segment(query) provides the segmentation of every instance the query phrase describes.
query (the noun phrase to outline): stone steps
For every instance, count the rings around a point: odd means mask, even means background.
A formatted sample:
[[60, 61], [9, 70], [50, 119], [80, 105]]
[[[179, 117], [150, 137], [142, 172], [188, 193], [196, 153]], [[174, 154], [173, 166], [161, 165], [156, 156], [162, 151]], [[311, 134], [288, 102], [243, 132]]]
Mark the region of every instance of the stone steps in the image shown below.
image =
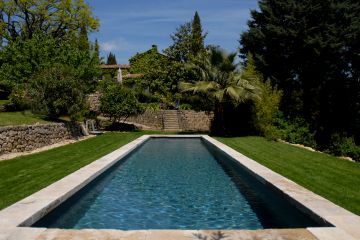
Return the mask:
[[164, 112], [163, 116], [164, 130], [167, 131], [181, 131], [181, 130], [178, 117], [178, 112], [175, 110], [169, 110], [165, 112]]

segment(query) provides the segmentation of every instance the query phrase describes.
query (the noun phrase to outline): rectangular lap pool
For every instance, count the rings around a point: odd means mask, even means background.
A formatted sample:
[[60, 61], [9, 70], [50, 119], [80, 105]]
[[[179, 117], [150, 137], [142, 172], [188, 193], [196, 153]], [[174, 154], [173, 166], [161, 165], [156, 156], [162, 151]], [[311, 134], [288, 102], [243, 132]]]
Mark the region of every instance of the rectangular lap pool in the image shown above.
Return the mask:
[[39, 227], [74, 229], [94, 228], [99, 229], [120, 229], [125, 230], [148, 229], [252, 229], [275, 228], [294, 228], [315, 227], [319, 225], [292, 205], [277, 192], [260, 182], [233, 160], [205, 141], [200, 138], [151, 138], [98, 177], [32, 226]]

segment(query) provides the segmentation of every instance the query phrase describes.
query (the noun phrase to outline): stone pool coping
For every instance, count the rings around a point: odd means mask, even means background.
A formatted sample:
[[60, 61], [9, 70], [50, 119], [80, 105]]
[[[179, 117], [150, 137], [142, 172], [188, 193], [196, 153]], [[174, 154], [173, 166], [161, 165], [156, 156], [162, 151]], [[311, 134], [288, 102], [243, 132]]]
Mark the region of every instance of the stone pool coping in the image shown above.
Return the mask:
[[121, 239], [198, 239], [202, 236], [208, 236], [208, 238], [220, 231], [188, 230], [145, 230], [131, 231], [90, 229], [86, 230], [72, 230], [37, 228], [28, 227], [52, 210], [132, 151], [149, 139], [158, 137], [201, 138], [235, 160], [263, 183], [279, 191], [293, 203], [297, 208], [315, 218], [322, 219], [335, 227], [321, 227], [302, 229], [244, 230], [221, 230], [228, 238], [243, 239], [316, 239], [320, 240], [331, 239], [360, 239], [360, 217], [340, 207], [320, 196], [298, 185], [292, 181], [280, 175], [238, 152], [226, 145], [206, 135], [144, 135], [112, 152], [41, 190], [0, 211], [0, 239]]

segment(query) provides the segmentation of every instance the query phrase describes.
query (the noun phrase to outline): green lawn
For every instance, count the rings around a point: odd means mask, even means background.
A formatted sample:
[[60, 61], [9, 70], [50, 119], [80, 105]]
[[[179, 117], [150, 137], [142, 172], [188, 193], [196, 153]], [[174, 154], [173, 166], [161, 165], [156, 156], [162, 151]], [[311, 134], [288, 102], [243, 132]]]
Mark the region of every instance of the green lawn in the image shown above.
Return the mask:
[[313, 152], [283, 143], [269, 141], [260, 137], [243, 137], [239, 138], [216, 138], [220, 141], [278, 173], [288, 178], [310, 190], [349, 210], [356, 214], [360, 215], [360, 164], [344, 160], [325, 154]]
[[0, 163], [0, 209], [1, 209], [45, 187], [84, 166], [142, 135], [144, 133], [138, 132], [132, 133], [107, 133], [100, 136], [76, 143], [53, 149], [44, 152], [16, 158], [12, 160], [2, 161]]
[[[355, 213], [360, 215], [360, 164], [350, 162], [319, 153], [315, 153], [286, 144], [271, 142], [259, 137], [244, 137], [240, 138], [216, 138], [219, 140], [268, 167], [318, 194]], [[135, 132], [131, 133], [109, 133], [80, 142], [36, 154], [21, 157], [11, 160], [0, 162], [0, 209], [5, 207], [43, 188], [108, 153], [144, 134], [154, 133], [156, 132]]]
[[44, 120], [38, 116], [37, 116], [33, 114], [29, 111], [25, 111], [23, 112], [0, 112], [0, 126], [17, 125], [27, 124], [27, 125], [31, 124], [42, 123], [46, 123], [48, 122]]
[[4, 105], [10, 103], [10, 100], [0, 100], [0, 105]]

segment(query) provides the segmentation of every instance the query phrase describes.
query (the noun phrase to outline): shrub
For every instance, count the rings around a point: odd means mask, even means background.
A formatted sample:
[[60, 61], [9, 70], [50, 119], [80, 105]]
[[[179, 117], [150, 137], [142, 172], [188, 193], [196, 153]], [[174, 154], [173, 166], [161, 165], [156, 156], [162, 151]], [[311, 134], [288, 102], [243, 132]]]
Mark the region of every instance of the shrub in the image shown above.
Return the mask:
[[11, 102], [14, 106], [14, 110], [18, 110], [19, 111], [31, 108], [29, 104], [30, 100], [26, 94], [27, 94], [25, 90], [24, 85], [18, 85], [16, 86], [15, 86], [10, 95], [9, 98]]
[[277, 135], [282, 139], [291, 143], [302, 144], [307, 145], [305, 146], [316, 147], [317, 145], [315, 139], [315, 133], [310, 130], [309, 125], [305, 120], [301, 118], [289, 119], [285, 118], [281, 112], [280, 111], [275, 119], [274, 125], [276, 129]]
[[149, 93], [142, 90], [141, 91], [137, 91], [137, 93], [136, 95], [138, 100], [142, 103], [160, 103], [162, 101], [160, 97], [158, 95]]
[[28, 84], [27, 96], [29, 97], [31, 109], [35, 113], [44, 115], [50, 118], [56, 119], [61, 116], [68, 115], [73, 120], [81, 118], [82, 114], [86, 110], [85, 85], [77, 76], [74, 69], [71, 67], [63, 65], [56, 65], [56, 66], [45, 69], [32, 77], [29, 86]]
[[118, 121], [125, 121], [129, 116], [134, 115], [141, 113], [143, 109], [141, 105], [138, 101], [133, 91], [115, 83], [109, 83], [103, 90], [103, 94], [100, 100], [100, 111], [104, 116], [109, 117], [112, 122], [114, 123]]
[[155, 110], [159, 110], [161, 109], [160, 105], [161, 107], [160, 103], [142, 103], [142, 105], [144, 109]]
[[338, 156], [346, 156], [350, 157], [354, 160], [356, 161], [360, 161], [360, 146], [356, 145], [356, 144], [353, 137], [348, 137], [342, 134], [336, 133], [331, 136], [331, 143], [327, 151], [328, 152]]
[[276, 128], [274, 126], [274, 121], [275, 117], [279, 110], [279, 106], [282, 94], [283, 93], [275, 88], [273, 89], [269, 80], [265, 82], [259, 81], [257, 85], [260, 89], [260, 96], [254, 100], [253, 109], [253, 120], [254, 126], [256, 130], [259, 134], [268, 138], [273, 139], [277, 138]]
[[192, 110], [192, 106], [189, 104], [185, 104], [187, 103], [183, 104], [180, 104], [180, 105], [179, 109], [182, 110]]

